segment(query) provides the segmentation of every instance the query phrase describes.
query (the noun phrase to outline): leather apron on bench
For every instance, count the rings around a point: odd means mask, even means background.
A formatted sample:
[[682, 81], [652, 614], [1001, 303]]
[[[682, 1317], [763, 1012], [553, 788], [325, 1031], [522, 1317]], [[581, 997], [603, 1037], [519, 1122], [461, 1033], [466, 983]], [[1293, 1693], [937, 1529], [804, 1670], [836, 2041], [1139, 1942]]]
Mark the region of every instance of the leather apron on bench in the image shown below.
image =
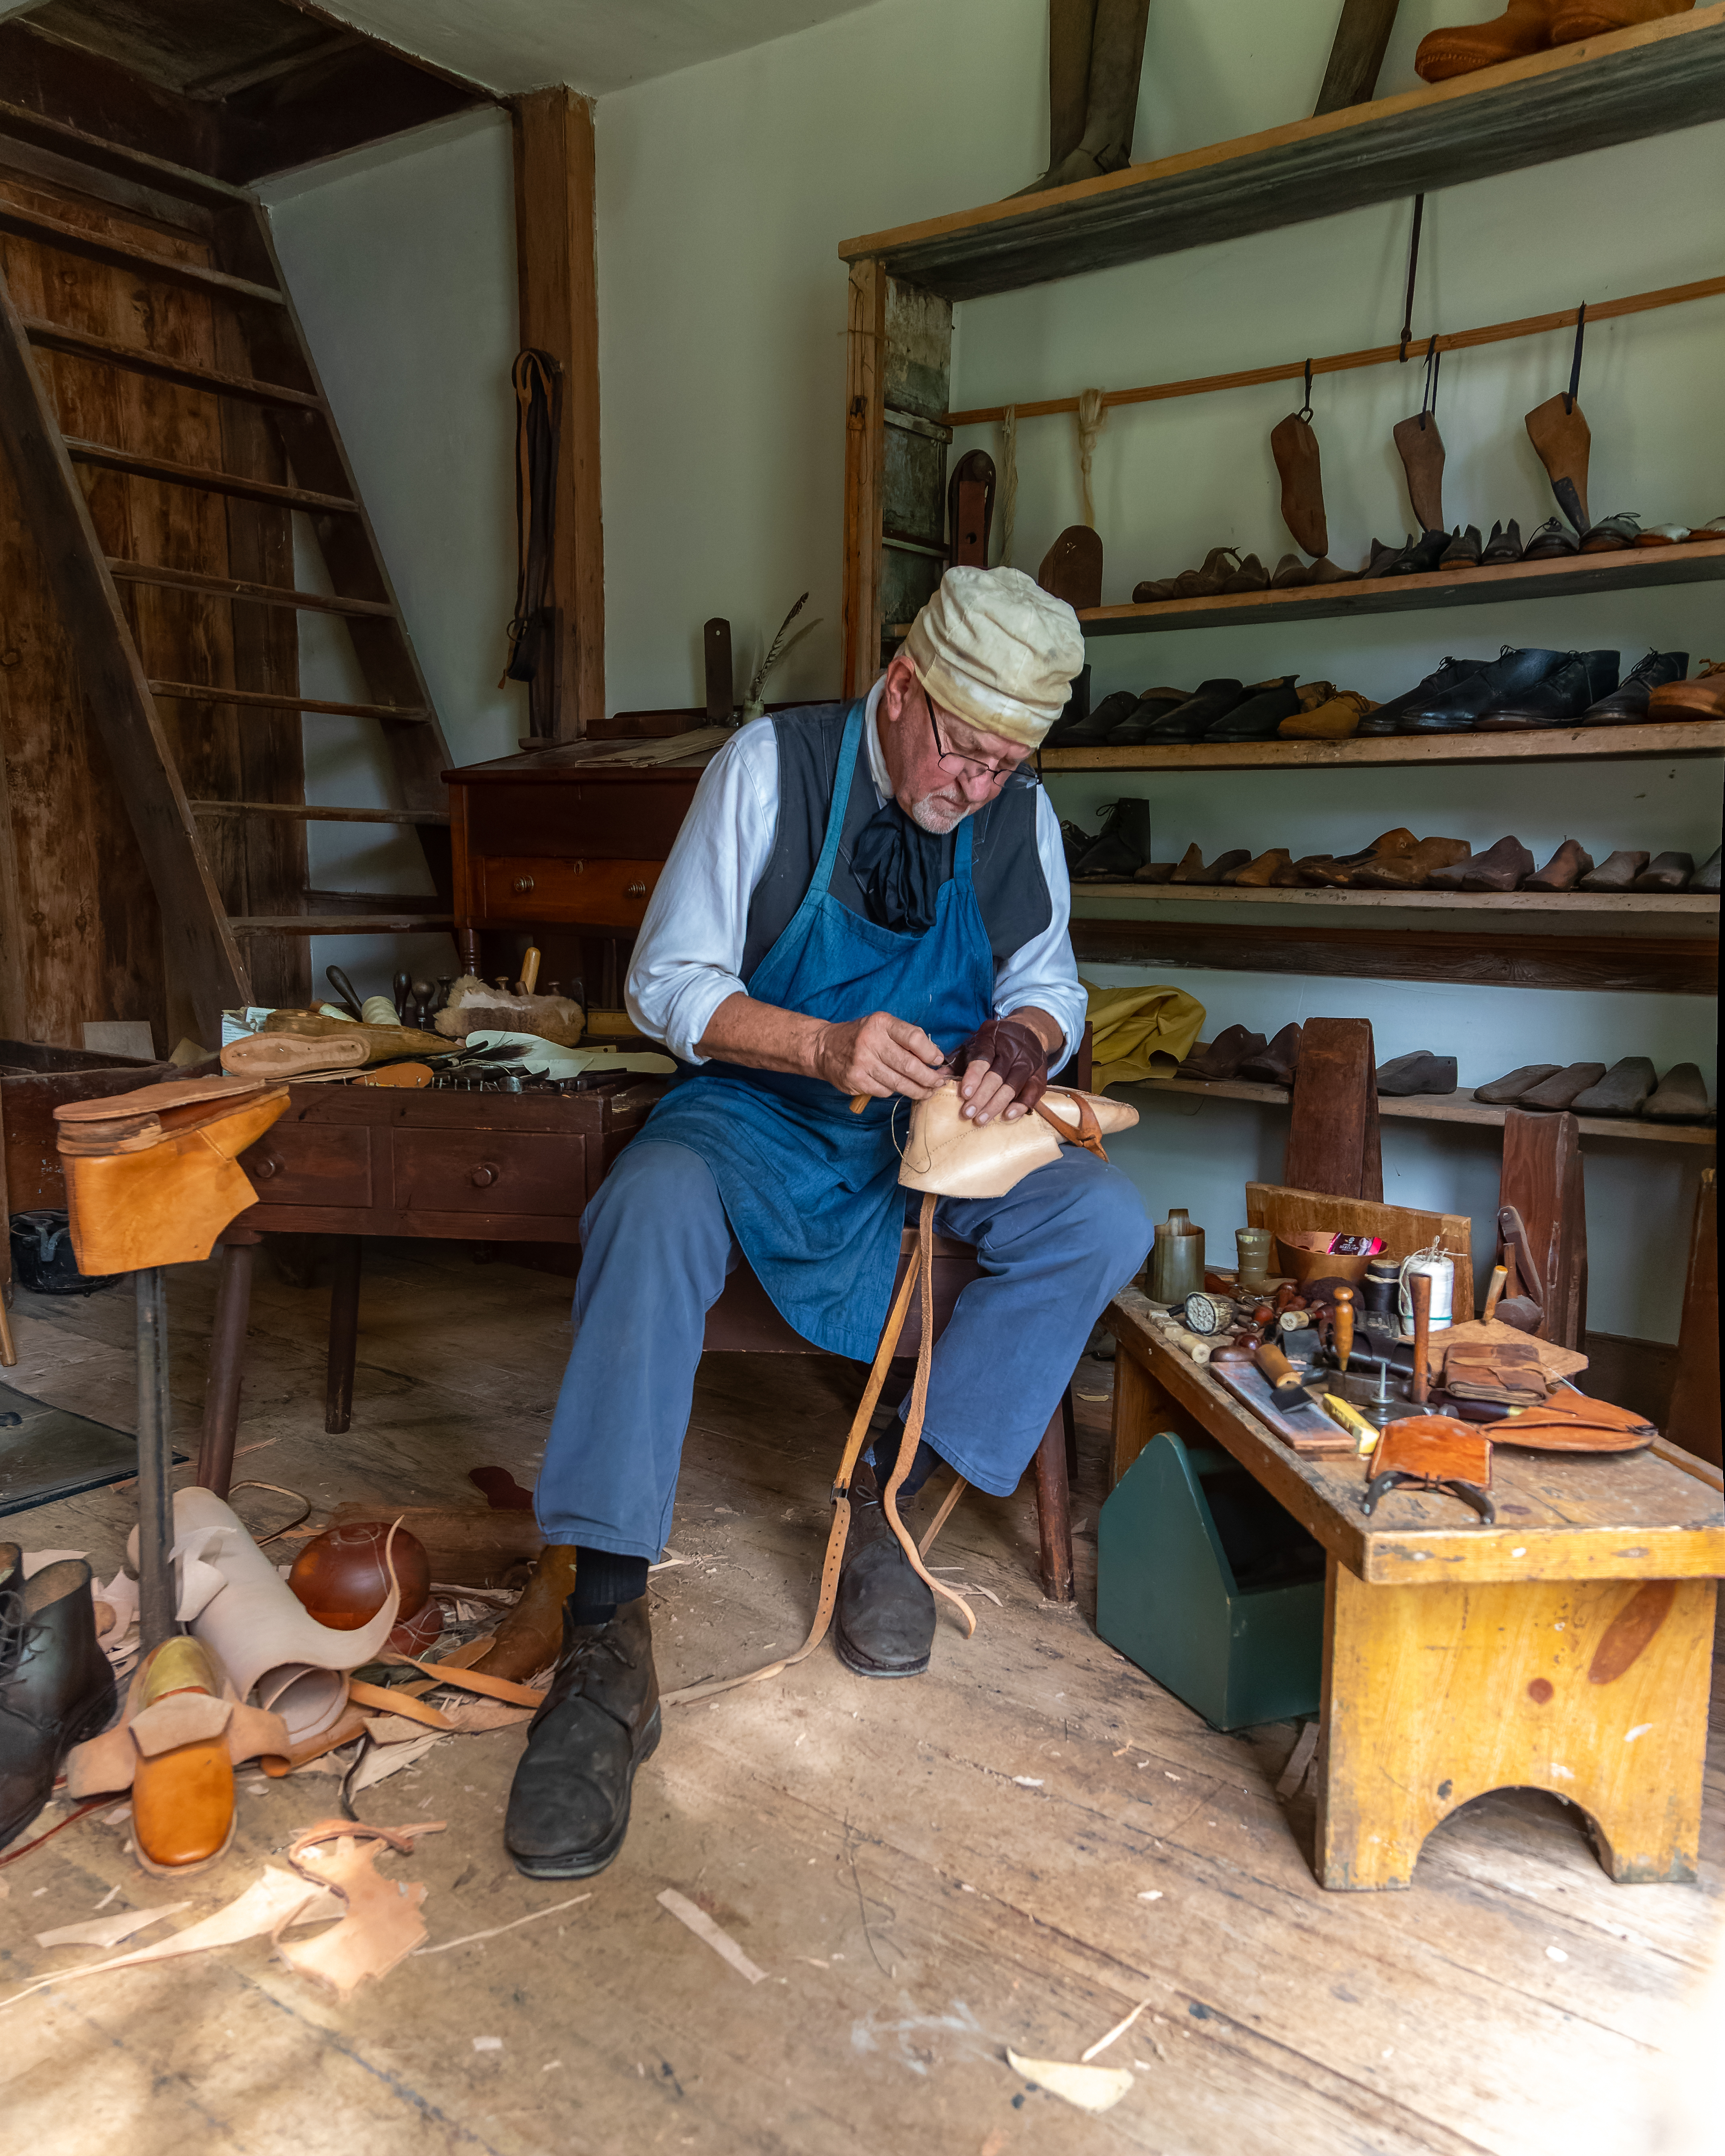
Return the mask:
[[[803, 1336], [825, 1350], [865, 1362], [874, 1355], [891, 1299], [906, 1211], [890, 1100], [874, 1101], [862, 1114], [851, 1114], [846, 1093], [819, 1080], [713, 1062], [705, 1065], [658, 1106], [636, 1142], [670, 1142], [697, 1152], [712, 1173], [738, 1245], [782, 1315]], [[822, 851], [800, 908], [745, 985], [752, 999], [824, 1020], [850, 1023], [880, 1009], [918, 1026], [951, 1054], [992, 1014], [995, 961], [972, 883], [973, 821], [958, 827], [952, 878], [938, 891], [934, 923], [921, 936], [886, 930], [845, 907], [829, 891], [852, 783], [870, 783], [862, 747], [865, 706], [855, 702], [847, 716]]]

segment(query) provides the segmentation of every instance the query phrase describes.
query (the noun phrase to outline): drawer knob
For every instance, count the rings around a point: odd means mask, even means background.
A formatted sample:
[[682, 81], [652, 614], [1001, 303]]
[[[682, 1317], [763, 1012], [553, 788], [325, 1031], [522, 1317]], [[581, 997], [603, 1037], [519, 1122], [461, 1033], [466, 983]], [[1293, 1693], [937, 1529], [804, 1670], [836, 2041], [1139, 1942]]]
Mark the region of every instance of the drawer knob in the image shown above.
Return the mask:
[[516, 894], [524, 895], [530, 893], [535, 889], [535, 879], [531, 875], [522, 875], [516, 878], [513, 882], [513, 890]]
[[495, 1184], [498, 1179], [498, 1170], [490, 1164], [481, 1163], [470, 1170], [470, 1181], [474, 1186], [483, 1188]]
[[625, 886], [625, 896], [631, 899], [645, 898], [648, 895], [648, 886], [645, 882], [635, 882]]
[[279, 1158], [272, 1155], [266, 1155], [254, 1162], [248, 1163], [248, 1173], [255, 1179], [266, 1181], [274, 1178], [280, 1170], [283, 1164]]

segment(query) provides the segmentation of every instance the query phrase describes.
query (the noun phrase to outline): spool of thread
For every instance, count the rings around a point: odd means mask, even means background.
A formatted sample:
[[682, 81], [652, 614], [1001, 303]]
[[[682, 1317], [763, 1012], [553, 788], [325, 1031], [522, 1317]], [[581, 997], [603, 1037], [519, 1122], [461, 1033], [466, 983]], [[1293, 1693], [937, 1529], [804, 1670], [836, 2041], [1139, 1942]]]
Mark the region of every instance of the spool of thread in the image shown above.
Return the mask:
[[372, 995], [365, 998], [362, 1005], [362, 1019], [366, 1024], [395, 1028], [400, 1024], [399, 1014], [391, 999], [380, 995]]
[[1261, 1288], [1266, 1280], [1272, 1249], [1272, 1237], [1269, 1229], [1248, 1228], [1235, 1231], [1238, 1264], [1237, 1285], [1243, 1294]]
[[1413, 1281], [1422, 1276], [1430, 1279], [1430, 1327], [1433, 1332], [1448, 1328], [1453, 1322], [1454, 1259], [1440, 1251], [1435, 1254], [1424, 1253], [1407, 1259], [1402, 1265], [1399, 1305], [1404, 1332], [1411, 1331], [1416, 1306], [1413, 1294]]
[[1363, 1309], [1366, 1313], [1387, 1317], [1394, 1313], [1400, 1276], [1400, 1260], [1378, 1257], [1372, 1259], [1368, 1264], [1363, 1285]]

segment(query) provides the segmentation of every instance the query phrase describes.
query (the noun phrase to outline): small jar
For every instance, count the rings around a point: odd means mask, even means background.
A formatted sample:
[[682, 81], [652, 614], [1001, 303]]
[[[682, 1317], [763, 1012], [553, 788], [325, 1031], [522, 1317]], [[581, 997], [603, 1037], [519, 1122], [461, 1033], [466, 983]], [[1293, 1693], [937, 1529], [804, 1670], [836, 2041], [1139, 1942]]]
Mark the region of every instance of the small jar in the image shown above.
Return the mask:
[[1273, 1237], [1266, 1229], [1245, 1228], [1235, 1231], [1238, 1266], [1237, 1286], [1241, 1295], [1257, 1294], [1266, 1286], [1272, 1250]]
[[1203, 1291], [1204, 1264], [1204, 1230], [1191, 1224], [1187, 1209], [1173, 1209], [1167, 1221], [1155, 1226], [1151, 1264], [1151, 1300], [1172, 1306], [1183, 1302], [1188, 1295]]

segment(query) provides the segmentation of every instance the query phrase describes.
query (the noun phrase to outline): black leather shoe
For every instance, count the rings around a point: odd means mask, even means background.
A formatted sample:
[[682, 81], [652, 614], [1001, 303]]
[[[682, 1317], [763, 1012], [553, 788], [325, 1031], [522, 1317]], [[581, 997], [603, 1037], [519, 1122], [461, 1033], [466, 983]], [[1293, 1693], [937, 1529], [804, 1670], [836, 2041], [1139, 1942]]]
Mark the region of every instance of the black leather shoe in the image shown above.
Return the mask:
[[[879, 1497], [863, 1496], [854, 1507], [851, 1547], [840, 1577], [834, 1612], [834, 1638], [838, 1657], [857, 1675], [875, 1678], [908, 1677], [922, 1673], [928, 1667], [936, 1626], [935, 1598], [924, 1581], [914, 1572], [887, 1523]], [[901, 1502], [901, 1518], [909, 1507]]]
[[1579, 540], [1575, 532], [1562, 518], [1553, 516], [1538, 527], [1528, 542], [1522, 557], [1528, 561], [1560, 557], [1576, 554], [1579, 551]]
[[1205, 742], [1251, 741], [1274, 738], [1282, 720], [1300, 711], [1300, 700], [1294, 675], [1262, 685], [1207, 727], [1202, 737]]
[[1410, 689], [1363, 716], [1356, 732], [1356, 737], [1390, 736], [1398, 731], [1398, 721], [1406, 713], [1438, 698], [1459, 684], [1485, 670], [1493, 662], [1486, 659], [1458, 659], [1451, 657], [1445, 659], [1439, 669]]
[[1219, 677], [1202, 682], [1189, 698], [1150, 722], [1142, 738], [1146, 745], [1194, 742], [1202, 737], [1209, 726], [1241, 701], [1247, 693], [1243, 684], [1236, 679]]
[[1064, 746], [1072, 732], [1087, 719], [1090, 708], [1091, 667], [1087, 663], [1071, 680], [1067, 704], [1044, 740], [1042, 747], [1046, 749]]
[[1599, 699], [1617, 688], [1620, 654], [1612, 650], [1570, 654], [1537, 683], [1506, 695], [1478, 718], [1477, 731], [1545, 730], [1575, 721]]
[[590, 1876], [606, 1867], [620, 1849], [626, 1832], [635, 1772], [657, 1746], [661, 1731], [658, 1689], [646, 1597], [624, 1604], [605, 1625], [577, 1625], [572, 1619], [572, 1597], [564, 1606], [562, 1647], [546, 1698], [533, 1717], [509, 1798], [503, 1838], [517, 1870], [528, 1877], [561, 1880]]
[[1654, 688], [1686, 678], [1689, 659], [1687, 653], [1661, 653], [1651, 649], [1614, 690], [1594, 701], [1582, 715], [1582, 722], [1591, 726], [1638, 723], [1647, 721], [1651, 693]]
[[1469, 570], [1480, 566], [1482, 559], [1482, 540], [1478, 527], [1469, 525], [1454, 538], [1440, 559], [1438, 566], [1443, 572], [1450, 572]]
[[1147, 692], [1122, 721], [1109, 734], [1107, 746], [1113, 747], [1139, 745], [1149, 737], [1157, 721], [1191, 699], [1189, 691], [1160, 689]]
[[1522, 557], [1522, 542], [1518, 521], [1512, 519], [1506, 526], [1496, 521], [1480, 557], [1481, 566], [1506, 565], [1519, 562]]
[[97, 1640], [90, 1566], [80, 1559], [62, 1559], [23, 1579], [15, 1553], [9, 1574], [0, 1585], [0, 1848], [14, 1840], [47, 1802], [68, 1751], [106, 1728], [118, 1705], [113, 1671]]
[[1499, 659], [1441, 692], [1412, 705], [1397, 719], [1398, 734], [1439, 733], [1471, 731], [1479, 716], [1532, 688], [1568, 658], [1568, 654], [1552, 649], [1516, 649], [1507, 646]]
[[1151, 858], [1151, 830], [1149, 802], [1145, 797], [1127, 797], [1110, 804], [1096, 839], [1072, 872], [1074, 880], [1131, 880], [1137, 868]]
[[1111, 693], [1090, 711], [1088, 716], [1062, 733], [1057, 744], [1050, 737], [1044, 745], [1071, 747], [1102, 745], [1107, 739], [1111, 731], [1133, 711], [1139, 700], [1136, 693], [1128, 690]]
[[1426, 531], [1378, 573], [1391, 576], [1427, 573], [1435, 570], [1440, 561], [1459, 533], [1454, 535], [1440, 530]]

